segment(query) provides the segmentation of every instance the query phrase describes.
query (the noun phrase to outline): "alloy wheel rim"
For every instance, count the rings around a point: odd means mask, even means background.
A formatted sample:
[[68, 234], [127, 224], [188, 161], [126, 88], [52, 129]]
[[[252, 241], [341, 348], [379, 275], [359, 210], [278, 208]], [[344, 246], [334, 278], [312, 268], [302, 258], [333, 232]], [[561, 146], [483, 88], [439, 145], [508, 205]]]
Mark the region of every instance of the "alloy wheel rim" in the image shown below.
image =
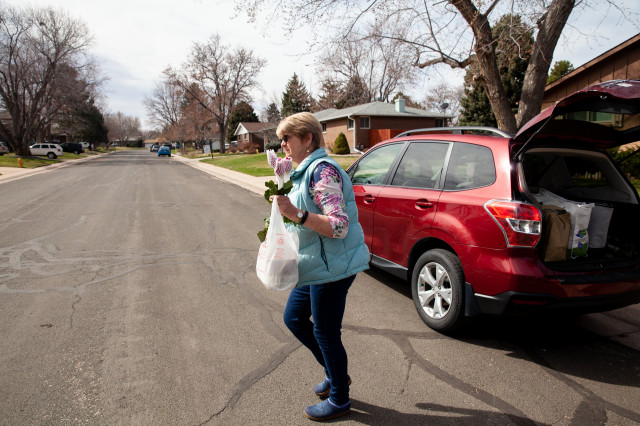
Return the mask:
[[422, 308], [426, 315], [434, 319], [441, 319], [445, 317], [449, 311], [451, 306], [452, 294], [451, 282], [448, 274], [445, 268], [437, 262], [429, 262], [423, 266], [418, 277], [417, 288], [419, 301]]

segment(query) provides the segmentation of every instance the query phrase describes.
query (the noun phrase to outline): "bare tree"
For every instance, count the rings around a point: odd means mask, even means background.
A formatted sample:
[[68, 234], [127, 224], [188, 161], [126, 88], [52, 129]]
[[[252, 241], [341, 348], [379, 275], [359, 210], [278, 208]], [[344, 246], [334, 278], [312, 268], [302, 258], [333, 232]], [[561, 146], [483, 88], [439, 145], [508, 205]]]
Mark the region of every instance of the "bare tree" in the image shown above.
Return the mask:
[[[395, 39], [367, 36], [358, 36], [352, 33], [347, 38], [337, 41], [321, 56], [319, 69], [322, 80], [330, 84], [347, 86], [355, 81], [366, 86], [365, 102], [376, 100], [388, 102], [395, 92], [414, 82], [418, 74], [416, 67], [408, 66], [408, 59], [413, 56], [413, 50], [404, 43]], [[368, 34], [377, 34], [380, 23], [369, 28]]]
[[216, 123], [220, 133], [221, 153], [225, 150], [224, 144], [230, 113], [236, 103], [243, 100], [249, 101], [249, 90], [259, 85], [256, 79], [259, 72], [266, 62], [254, 55], [253, 51], [240, 47], [232, 49], [221, 42], [218, 34], [211, 36], [206, 43], [194, 43], [189, 59], [180, 70], [169, 69], [168, 75], [177, 82], [183, 91], [199, 103], [211, 116]]
[[[412, 64], [420, 69], [438, 64], [445, 64], [454, 68], [464, 68], [476, 62], [481, 73], [478, 77], [485, 87], [500, 128], [511, 133], [532, 118], [540, 109], [546, 79], [556, 45], [571, 13], [576, 7], [587, 7], [598, 2], [609, 4], [609, 11], [620, 12], [624, 17], [637, 16], [637, 11], [623, 9], [613, 0], [551, 0], [545, 1], [515, 0], [506, 1], [460, 0], [407, 0], [400, 2], [393, 0], [293, 0], [286, 2], [275, 0], [251, 0], [242, 2], [251, 19], [255, 20], [263, 9], [269, 8], [272, 12], [269, 16], [287, 16], [285, 27], [292, 31], [306, 24], [322, 29], [321, 34], [331, 34], [332, 39], [343, 39], [352, 34], [399, 41], [413, 48]], [[497, 65], [496, 44], [492, 32], [492, 23], [507, 13], [522, 16], [530, 26], [535, 27], [535, 40], [525, 77], [517, 115], [512, 111], [501, 83]], [[329, 28], [331, 23], [337, 23], [335, 28]], [[297, 22], [297, 26], [291, 26], [289, 22]], [[316, 42], [326, 41], [321, 36]], [[371, 27], [373, 32], [364, 33]]]
[[50, 8], [38, 9], [21, 9], [0, 4], [0, 109], [5, 111], [11, 119], [10, 123], [0, 122], [0, 136], [12, 144], [19, 155], [30, 155], [29, 146], [38, 134], [44, 133], [45, 127], [51, 124], [56, 117], [69, 111], [73, 102], [81, 102], [100, 82], [97, 77], [97, 67], [93, 58], [86, 53], [91, 40], [86, 25], [62, 12]]
[[118, 112], [114, 114], [107, 114], [105, 117], [105, 124], [108, 129], [108, 137], [110, 144], [114, 142], [118, 142], [122, 145], [126, 144], [130, 141], [142, 135], [140, 118], [126, 115], [121, 112]]
[[429, 92], [423, 102], [425, 107], [430, 110], [452, 115], [451, 125], [456, 125], [458, 122], [458, 117], [461, 105], [461, 99], [464, 93], [462, 86], [454, 87], [444, 81], [438, 83], [429, 87]]
[[143, 102], [147, 110], [148, 117], [151, 123], [161, 129], [169, 128], [180, 122], [184, 96], [184, 92], [178, 83], [169, 76], [170, 70], [166, 69], [163, 73], [163, 77], [161, 81], [157, 83], [151, 96], [146, 96]]

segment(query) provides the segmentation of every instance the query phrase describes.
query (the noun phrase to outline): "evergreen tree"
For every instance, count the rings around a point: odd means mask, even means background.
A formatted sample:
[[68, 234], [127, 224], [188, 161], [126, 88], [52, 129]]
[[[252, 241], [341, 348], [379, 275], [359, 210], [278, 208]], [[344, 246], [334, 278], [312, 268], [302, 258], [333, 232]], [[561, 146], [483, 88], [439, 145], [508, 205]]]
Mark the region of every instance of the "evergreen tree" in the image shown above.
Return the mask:
[[546, 83], [549, 84], [557, 80], [573, 71], [574, 71], [574, 67], [570, 61], [565, 60], [561, 60], [555, 62], [552, 69], [551, 69]]
[[366, 85], [358, 75], [355, 75], [350, 78], [346, 85], [342, 99], [342, 108], [346, 108], [371, 102], [372, 97]]
[[281, 121], [281, 117], [280, 112], [276, 103], [273, 102], [268, 105], [266, 112], [266, 118], [268, 123], [272, 123], [276, 124], [280, 122]]
[[[508, 99], [514, 114], [518, 107], [518, 102], [521, 96], [524, 77], [531, 54], [534, 41], [532, 28], [523, 23], [520, 16], [508, 14], [502, 17], [493, 28], [493, 36], [497, 43], [496, 49], [498, 70]], [[493, 113], [482, 79], [478, 78], [480, 74], [478, 64], [469, 66], [464, 79], [465, 93], [461, 101], [461, 108], [460, 125], [472, 125], [497, 127], [497, 121]]]
[[311, 109], [311, 97], [304, 84], [298, 80], [298, 76], [294, 72], [293, 76], [288, 83], [282, 97], [282, 102], [281, 115], [283, 118], [299, 112], [310, 111]]
[[240, 122], [259, 122], [258, 116], [256, 115], [254, 109], [248, 102], [242, 101], [236, 104], [231, 112], [229, 120], [229, 125], [227, 133], [227, 141], [231, 141], [235, 137], [234, 134]]
[[103, 143], [108, 143], [108, 131], [103, 114], [95, 105], [92, 99], [76, 112], [78, 123], [75, 138], [81, 141], [86, 141], [93, 145]]
[[344, 98], [344, 89], [340, 83], [326, 78], [322, 83], [321, 91], [318, 102], [320, 109], [329, 109], [331, 108], [340, 109], [344, 108], [345, 99]]

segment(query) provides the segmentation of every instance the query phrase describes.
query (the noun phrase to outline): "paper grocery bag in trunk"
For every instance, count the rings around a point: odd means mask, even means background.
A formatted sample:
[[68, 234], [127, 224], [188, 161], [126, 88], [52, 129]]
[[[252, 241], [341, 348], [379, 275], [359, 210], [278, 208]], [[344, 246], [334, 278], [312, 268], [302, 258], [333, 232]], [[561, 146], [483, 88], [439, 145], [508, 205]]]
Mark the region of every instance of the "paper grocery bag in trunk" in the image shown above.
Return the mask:
[[543, 234], [541, 244], [541, 248], [543, 255], [543, 260], [546, 262], [561, 261], [566, 260], [568, 244], [572, 228], [571, 225], [571, 216], [567, 211], [557, 206], [551, 205], [547, 205], [543, 207]]
[[571, 219], [571, 230], [567, 250], [569, 257], [574, 258], [581, 256], [587, 256], [589, 240], [588, 229], [590, 219], [591, 211], [594, 205], [593, 203], [585, 203], [568, 200], [544, 189], [540, 189], [538, 194], [534, 195], [537, 200], [543, 204], [543, 208], [548, 205], [559, 206], [569, 212]]

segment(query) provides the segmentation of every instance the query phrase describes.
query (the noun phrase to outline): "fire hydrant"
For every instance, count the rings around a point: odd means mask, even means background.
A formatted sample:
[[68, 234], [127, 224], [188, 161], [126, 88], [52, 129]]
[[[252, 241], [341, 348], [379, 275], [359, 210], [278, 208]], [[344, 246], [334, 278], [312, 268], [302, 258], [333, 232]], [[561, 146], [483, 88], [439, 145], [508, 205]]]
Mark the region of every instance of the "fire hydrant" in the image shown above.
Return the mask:
[[22, 158], [18, 158], [17, 163], [18, 161], [18, 165], [20, 168], [24, 167], [24, 163]]

